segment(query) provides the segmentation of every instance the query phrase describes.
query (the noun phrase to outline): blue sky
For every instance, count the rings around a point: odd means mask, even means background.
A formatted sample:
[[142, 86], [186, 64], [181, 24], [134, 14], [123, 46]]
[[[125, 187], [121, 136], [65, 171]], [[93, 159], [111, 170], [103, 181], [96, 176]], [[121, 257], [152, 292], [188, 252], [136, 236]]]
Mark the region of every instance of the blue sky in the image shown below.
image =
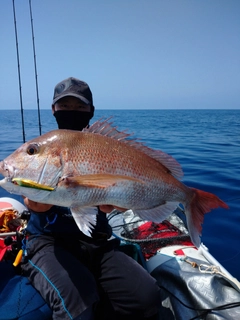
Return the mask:
[[[240, 109], [240, 0], [74, 0], [31, 0], [32, 6], [38, 76], [40, 109], [50, 108], [55, 84], [71, 75], [86, 81], [92, 89], [96, 108], [103, 109], [146, 109], [229, 108]], [[16, 51], [12, 0], [1, 0], [0, 43], [0, 109], [20, 109]], [[29, 0], [15, 0], [23, 102], [23, 109], [33, 109], [37, 107], [29, 4]]]

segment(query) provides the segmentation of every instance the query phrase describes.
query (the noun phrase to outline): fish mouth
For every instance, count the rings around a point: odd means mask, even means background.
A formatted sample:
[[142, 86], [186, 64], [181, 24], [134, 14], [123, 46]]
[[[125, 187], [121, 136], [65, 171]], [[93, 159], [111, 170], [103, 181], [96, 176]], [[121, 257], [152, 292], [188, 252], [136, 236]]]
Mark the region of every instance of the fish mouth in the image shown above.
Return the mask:
[[[0, 173], [5, 177], [5, 181], [21, 187], [25, 187], [35, 189], [48, 191], [52, 191], [56, 189], [55, 188], [30, 179], [26, 179], [19, 177], [17, 177], [18, 173], [17, 172], [18, 170], [14, 167], [13, 166], [8, 164], [4, 161], [3, 160], [0, 164]], [[43, 174], [41, 171], [40, 180], [43, 176]], [[46, 161], [43, 168], [43, 170], [46, 166]]]
[[4, 179], [8, 182], [11, 182], [16, 172], [16, 170], [13, 166], [9, 165], [4, 161], [3, 161], [1, 162], [0, 163], [0, 174], [1, 174], [6, 178]]

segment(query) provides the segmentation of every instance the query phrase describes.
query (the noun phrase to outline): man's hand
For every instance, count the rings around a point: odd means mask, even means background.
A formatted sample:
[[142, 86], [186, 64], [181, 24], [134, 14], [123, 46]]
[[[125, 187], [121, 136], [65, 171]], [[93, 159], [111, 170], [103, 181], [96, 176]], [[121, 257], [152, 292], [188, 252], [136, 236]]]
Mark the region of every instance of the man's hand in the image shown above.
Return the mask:
[[36, 212], [45, 212], [49, 210], [53, 205], [49, 204], [45, 204], [36, 202], [29, 199], [25, 197], [24, 198], [24, 202], [25, 206], [31, 210], [32, 210]]
[[122, 208], [110, 205], [101, 205], [100, 207], [99, 205], [99, 209], [103, 212], [105, 213], [109, 213], [111, 212], [115, 209], [119, 211], [122, 211], [123, 212], [127, 210], [126, 208]]
[[[24, 203], [26, 207], [36, 212], [45, 212], [49, 210], [53, 205], [49, 204], [45, 204], [36, 202], [29, 199], [30, 198], [23, 197], [24, 199]], [[115, 209], [123, 212], [127, 210], [128, 209], [113, 206], [111, 205], [102, 205], [98, 207], [102, 212], [106, 213], [110, 213], [111, 212]]]

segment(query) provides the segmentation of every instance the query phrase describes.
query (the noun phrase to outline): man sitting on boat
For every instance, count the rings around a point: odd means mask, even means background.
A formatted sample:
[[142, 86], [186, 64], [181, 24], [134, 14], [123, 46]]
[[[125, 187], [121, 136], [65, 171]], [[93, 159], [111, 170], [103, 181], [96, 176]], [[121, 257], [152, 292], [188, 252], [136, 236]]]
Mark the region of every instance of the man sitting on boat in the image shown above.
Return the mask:
[[[147, 271], [131, 258], [118, 250], [119, 244], [119, 239], [110, 239], [112, 232], [104, 211], [110, 213], [108, 205], [98, 208], [97, 223], [93, 230], [91, 238], [84, 235], [78, 228], [69, 210], [66, 208], [37, 203], [25, 198], [24, 202], [31, 212], [27, 228], [26, 252], [25, 263], [21, 266], [25, 274], [53, 311], [53, 319], [157, 319], [158, 308], [160, 301], [159, 289], [155, 279], [150, 276]], [[57, 84], [54, 91], [52, 110], [58, 124], [59, 129], [81, 130], [87, 126], [94, 113], [94, 108], [91, 90], [85, 82], [71, 77]]]

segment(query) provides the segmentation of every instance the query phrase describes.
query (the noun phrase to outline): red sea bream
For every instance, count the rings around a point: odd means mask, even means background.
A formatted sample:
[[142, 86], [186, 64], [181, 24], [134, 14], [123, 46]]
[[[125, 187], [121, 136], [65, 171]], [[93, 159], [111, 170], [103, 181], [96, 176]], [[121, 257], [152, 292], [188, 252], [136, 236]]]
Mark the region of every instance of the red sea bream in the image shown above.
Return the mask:
[[145, 220], [160, 222], [168, 217], [180, 203], [184, 206], [190, 236], [195, 245], [199, 246], [204, 214], [218, 207], [229, 208], [226, 204], [215, 195], [186, 186], [180, 180], [183, 175], [181, 168], [176, 160], [162, 151], [151, 149], [137, 141], [129, 139], [127, 134], [116, 129], [107, 121], [98, 121], [88, 128], [82, 131], [60, 130], [54, 130], [25, 143], [13, 153], [0, 163], [0, 172], [5, 178], [0, 181], [0, 185], [11, 193], [23, 195], [34, 201], [69, 207], [80, 229], [86, 234], [90, 234], [91, 228], [95, 221], [96, 210], [89, 210], [89, 207], [94, 207], [105, 204], [133, 210], [138, 216]]

